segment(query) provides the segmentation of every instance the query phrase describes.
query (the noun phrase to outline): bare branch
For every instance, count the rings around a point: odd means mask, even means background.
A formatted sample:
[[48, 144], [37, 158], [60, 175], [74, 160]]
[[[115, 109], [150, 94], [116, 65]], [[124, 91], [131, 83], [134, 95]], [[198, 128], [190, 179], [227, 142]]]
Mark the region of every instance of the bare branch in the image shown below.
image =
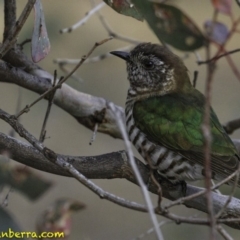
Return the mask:
[[110, 109], [112, 110], [115, 116], [115, 119], [120, 130], [124, 141], [130, 163], [133, 170], [135, 176], [142, 192], [145, 202], [147, 206], [148, 212], [150, 216], [150, 218], [154, 227], [154, 230], [156, 235], [159, 240], [163, 240], [164, 238], [160, 229], [158, 226], [158, 222], [155, 214], [154, 213], [154, 208], [149, 194], [146, 185], [143, 180], [135, 162], [133, 155], [133, 154], [127, 133], [124, 125], [122, 116], [121, 115], [121, 111], [120, 113], [116, 107], [115, 109], [115, 105], [111, 103], [112, 104], [109, 104]]
[[[205, 95], [206, 99], [205, 104], [204, 114], [202, 126], [202, 130], [204, 138], [204, 163], [205, 179], [206, 195], [208, 211], [208, 215], [210, 220], [210, 229], [211, 227], [210, 239], [215, 240], [216, 238], [216, 219], [214, 214], [212, 197], [211, 184], [212, 175], [211, 166], [211, 146], [212, 138], [210, 128], [210, 113], [211, 95], [213, 76], [214, 71], [215, 67], [214, 63], [211, 63], [207, 65], [207, 77], [205, 91]], [[210, 54], [210, 50], [208, 45], [206, 48], [207, 58], [209, 58]]]
[[89, 145], [93, 145], [91, 144], [95, 141], [97, 133], [98, 127], [98, 123], [96, 123], [94, 129], [92, 136], [90, 140]]
[[58, 166], [68, 172], [69, 174], [80, 182], [89, 189], [95, 193], [101, 198], [106, 199], [115, 203], [122, 206], [141, 211], [146, 212], [146, 208], [142, 205], [134, 202], [131, 202], [125, 199], [116, 196], [110, 193], [105, 191], [101, 188], [88, 179], [82, 174], [71, 164], [66, 162], [62, 157], [51, 150], [47, 148], [41, 143], [32, 135], [19, 123], [15, 117], [8, 114], [0, 109], [0, 118], [2, 119], [12, 126], [19, 135], [24, 138], [30, 143], [44, 156], [52, 163]]
[[[66, 111], [70, 114], [86, 127], [93, 130], [96, 123], [99, 123], [98, 130], [100, 132], [108, 134], [115, 138], [121, 138], [121, 134], [119, 130], [116, 126], [115, 120], [113, 115], [107, 105], [108, 102], [105, 99], [92, 96], [88, 94], [80, 92], [76, 90], [65, 84], [63, 84], [61, 88], [56, 93], [54, 97], [54, 103]], [[3, 62], [0, 62], [0, 81], [4, 82], [13, 83], [35, 92], [41, 94], [45, 92], [52, 87], [51, 81], [52, 83], [53, 76], [45, 71], [38, 69], [34, 70], [35, 76], [27, 73], [20, 68], [14, 68]], [[123, 116], [125, 111], [120, 107], [118, 107]]]
[[[85, 64], [90, 63], [94, 63], [110, 57], [113, 57], [113, 55], [109, 53], [103, 53], [105, 54], [101, 54], [101, 55], [86, 59], [87, 60], [83, 63]], [[70, 64], [74, 64], [74, 65], [78, 63], [81, 60], [79, 59], [70, 59], [60, 58], [56, 58], [58, 59], [54, 59], [54, 63], [59, 64], [61, 67], [61, 65]], [[131, 46], [127, 46], [122, 48], [116, 49], [116, 51], [128, 51], [133, 47]]]
[[[198, 197], [205, 194], [206, 193], [206, 189], [202, 190], [204, 191], [198, 192], [197, 193], [181, 198], [177, 199], [177, 200], [170, 203], [164, 206], [164, 209], [168, 209], [174, 206], [182, 204], [188, 201]], [[213, 186], [211, 189], [213, 191], [217, 189], [222, 185], [228, 182], [234, 177], [238, 174], [239, 170], [236, 170], [235, 172], [230, 175], [226, 178], [221, 181]]]
[[[67, 163], [71, 163], [75, 169], [79, 171], [88, 178], [95, 179], [104, 179], [123, 178], [137, 185], [137, 183], [130, 165], [129, 160], [125, 151], [121, 151], [95, 156], [84, 157], [68, 156], [56, 154]], [[0, 134], [0, 152], [6, 150], [11, 152], [11, 158], [19, 162], [40, 170], [58, 175], [71, 177], [71, 174], [66, 170], [50, 162], [36, 149], [26, 143], [1, 133]], [[206, 200], [202, 193], [205, 189], [188, 185], [186, 191], [186, 198], [189, 197], [189, 200], [183, 204], [191, 208], [197, 209], [204, 212], [207, 212]], [[233, 198], [225, 210], [225, 215], [224, 219], [218, 219], [218, 223], [224, 223], [236, 229], [240, 229], [240, 211], [239, 207], [240, 203], [239, 199]], [[183, 195], [183, 190], [181, 185], [173, 185], [169, 182], [163, 179], [157, 179], [161, 184], [163, 195], [166, 199], [175, 200], [181, 198]], [[148, 167], [143, 164], [142, 162], [135, 158], [138, 168], [145, 183], [148, 183], [148, 190], [158, 195], [158, 188], [149, 178], [150, 171]], [[207, 225], [209, 220], [203, 219], [192, 219], [190, 218], [177, 216], [164, 211], [164, 216], [179, 223], [184, 222], [192, 224], [200, 224]], [[212, 194], [214, 205], [214, 210], [216, 214], [223, 206], [229, 196], [220, 195], [213, 192]], [[190, 195], [198, 195], [198, 197], [193, 199]], [[142, 211], [141, 207], [138, 211]]]
[[198, 77], [198, 71], [194, 71], [193, 85], [194, 88], [196, 88], [197, 81]]
[[240, 118], [238, 119], [236, 119], [228, 122], [223, 125], [223, 126], [225, 130], [228, 134], [231, 134], [236, 130], [240, 128]]
[[233, 239], [221, 225], [218, 225], [217, 228], [218, 231], [225, 240], [233, 240]]
[[37, 0], [28, 0], [28, 2], [25, 7], [15, 25], [8, 31], [10, 31], [12, 35], [11, 38], [6, 38], [4, 42], [0, 49], [0, 58], [2, 58], [10, 49], [16, 41], [16, 39], [23, 26], [29, 15], [36, 1]]
[[75, 24], [68, 28], [61, 29], [60, 32], [61, 33], [69, 33], [85, 24], [91, 16], [92, 16], [103, 7], [107, 5], [103, 2], [101, 2], [101, 3], [95, 6], [95, 7], [85, 14], [85, 17], [83, 18]]
[[71, 76], [83, 63], [92, 53], [97, 47], [103, 44], [112, 39], [113, 38], [108, 38], [98, 42], [96, 42], [92, 48], [85, 57], [84, 55], [79, 62], [70, 73], [66, 76], [59, 80], [58, 84], [57, 84], [53, 87], [52, 87], [41, 95], [41, 96], [29, 105], [28, 105], [22, 110], [17, 114], [14, 116], [17, 118], [27, 111], [38, 102], [48, 95], [51, 92], [61, 87], [64, 82], [71, 77]]
[[235, 178], [234, 185], [232, 186], [232, 190], [228, 197], [227, 201], [226, 201], [221, 210], [217, 213], [215, 217], [218, 218], [220, 218], [224, 213], [225, 209], [231, 201], [232, 197], [233, 197], [238, 184], [240, 169], [240, 164], [239, 164], [237, 172]]
[[198, 65], [207, 64], [217, 60], [225, 56], [239, 52], [240, 52], [240, 49], [236, 49], [231, 51], [225, 52], [225, 53], [214, 57], [208, 60], [204, 61], [197, 61]]
[[4, 0], [4, 27], [3, 42], [9, 37], [11, 37], [13, 29], [14, 24], [15, 26], [16, 20], [16, 0]]
[[103, 15], [99, 12], [98, 11], [98, 15], [99, 19], [101, 22], [106, 31], [108, 32], [109, 36], [114, 37], [116, 39], [118, 39], [135, 45], [141, 43], [140, 41], [135, 39], [124, 36], [114, 32], [111, 28], [110, 26], [105, 19]]
[[[51, 109], [53, 102], [53, 100], [56, 90], [52, 92], [51, 93], [49, 97], [47, 110], [45, 116], [42, 127], [39, 139], [40, 142], [44, 142], [46, 134], [46, 127], [47, 121], [49, 117]], [[55, 69], [54, 74], [54, 80], [52, 86], [53, 88], [56, 84], [57, 80], [57, 73]]]
[[[148, 234], [149, 235], [151, 234], [155, 231], [153, 230], [155, 229], [151, 228], [149, 229], [145, 232], [133, 239], [131, 240], [137, 240], [146, 238]], [[174, 222], [170, 220], [165, 220], [167, 221], [161, 221], [158, 225], [159, 228], [165, 225], [170, 223], [174, 223]]]

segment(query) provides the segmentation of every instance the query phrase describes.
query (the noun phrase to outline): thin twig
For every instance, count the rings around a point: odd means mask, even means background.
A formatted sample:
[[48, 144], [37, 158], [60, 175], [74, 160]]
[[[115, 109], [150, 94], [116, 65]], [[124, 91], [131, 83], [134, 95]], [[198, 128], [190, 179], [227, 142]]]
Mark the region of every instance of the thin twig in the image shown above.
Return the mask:
[[[93, 63], [98, 62], [104, 59], [111, 57], [113, 57], [113, 55], [109, 53], [103, 53], [105, 54], [101, 54], [101, 55], [90, 58], [89, 58], [83, 63], [85, 64], [89, 63]], [[53, 62], [60, 65], [71, 64], [75, 65], [76, 64], [81, 60], [77, 59], [69, 59], [57, 58], [56, 60], [55, 58]], [[133, 47], [131, 46], [127, 46], [127, 47], [116, 49], [116, 51], [128, 51]]]
[[233, 120], [228, 122], [223, 125], [224, 129], [227, 133], [227, 134], [231, 134], [236, 130], [240, 128], [240, 118]]
[[[59, 67], [65, 74], [69, 74], [71, 70], [69, 70], [66, 66], [66, 64], [62, 63], [64, 64], [60, 63], [59, 66]], [[77, 76], [76, 73], [73, 73], [71, 76], [72, 79], [80, 83], [83, 83], [83, 79]], [[79, 58], [76, 64], [80, 61]]]
[[70, 78], [70, 77], [84, 62], [92, 53], [97, 47], [103, 44], [112, 39], [111, 37], [106, 39], [105, 39], [99, 42], [96, 42], [92, 48], [88, 53], [87, 55], [83, 56], [79, 62], [69, 74], [61, 79], [56, 85], [48, 90], [44, 93], [42, 95], [29, 105], [28, 105], [22, 110], [17, 114], [14, 116], [17, 118], [23, 114], [24, 113], [30, 110], [30, 108], [42, 99], [52, 91], [57, 89], [60, 88], [63, 83]]
[[[204, 190], [191, 195], [186, 197], [180, 198], [164, 206], [164, 209], [168, 209], [174, 206], [182, 204], [185, 202], [195, 198], [202, 195], [206, 193], [206, 192], [205, 188]], [[213, 186], [212, 185], [211, 189], [213, 192], [216, 188], [217, 189], [224, 184], [228, 182], [234, 177], [235, 177], [239, 170], [237, 170], [230, 175], [224, 179]]]
[[197, 60], [197, 63], [202, 61], [201, 55], [200, 55], [198, 51], [195, 51], [193, 52]]
[[[39, 139], [40, 142], [44, 142], [46, 134], [46, 127], [47, 121], [49, 117], [51, 109], [53, 102], [54, 97], [56, 90], [55, 90], [53, 91], [52, 91], [49, 97], [47, 110], [45, 116], [42, 127]], [[52, 86], [53, 88], [56, 84], [57, 80], [57, 72], [55, 69], [54, 74], [54, 80]]]
[[[18, 97], [16, 107], [15, 113], [19, 112], [21, 108], [22, 100], [22, 92], [20, 87], [18, 87]], [[10, 136], [15, 137], [15, 130], [13, 129], [11, 129], [9, 133]]]
[[[219, 195], [223, 195], [222, 194], [219, 189], [215, 189], [214, 192], [218, 193]], [[215, 186], [215, 182], [212, 178], [211, 180], [211, 183], [213, 187]]]
[[3, 200], [1, 204], [2, 207], [7, 207], [8, 206], [10, 193], [14, 191], [13, 190], [12, 186], [11, 186], [8, 191]]
[[[142, 239], [147, 237], [147, 235], [149, 235], [153, 233], [154, 232], [154, 228], [151, 228], [149, 229], [145, 232], [133, 239], [131, 240], [137, 240]], [[158, 225], [159, 228], [167, 224], [174, 223], [173, 221], [169, 220], [164, 220], [166, 221], [161, 221]]]
[[195, 70], [194, 73], [193, 83], [193, 87], [196, 88], [197, 81], [198, 77], [198, 74], [199, 72]]
[[227, 61], [233, 72], [240, 82], [240, 73], [237, 66], [235, 64], [231, 57], [232, 56], [227, 55], [226, 58]]
[[[210, 59], [210, 63], [214, 62], [218, 59], [219, 55], [221, 58], [221, 55], [220, 55], [224, 50], [224, 54], [221, 54], [227, 57], [227, 61], [228, 61], [234, 73], [239, 80], [240, 80], [240, 74], [238, 70], [235, 66], [235, 65], [231, 59], [228, 53], [225, 49], [225, 46], [235, 32], [236, 32], [238, 24], [240, 23], [240, 17], [237, 17], [239, 18], [232, 22], [232, 26], [226, 39], [223, 44], [221, 44], [218, 48], [218, 50], [214, 57], [212, 58], [213, 60], [211, 61], [211, 58], [210, 58], [203, 62], [203, 64], [207, 61], [209, 61]], [[200, 65], [201, 63], [203, 61], [200, 61]], [[237, 51], [239, 50], [237, 49], [236, 49]], [[230, 53], [232, 52], [231, 50]], [[234, 49], [233, 51], [235, 51]]]
[[227, 232], [221, 225], [217, 225], [217, 229], [220, 235], [226, 240], [234, 240]]
[[133, 154], [127, 133], [126, 132], [121, 113], [115, 108], [114, 104], [110, 103], [109, 106], [115, 116], [115, 119], [118, 126], [122, 134], [122, 135], [130, 162], [132, 168], [135, 176], [142, 192], [152, 223], [157, 237], [159, 240], [164, 239], [162, 234], [158, 226], [158, 223], [157, 218], [154, 212], [154, 208], [148, 191], [146, 186], [140, 174], [133, 156]]
[[27, 38], [29, 39], [26, 39], [22, 42], [19, 44], [20, 49], [23, 49], [23, 47], [25, 44], [30, 43], [32, 39], [31, 38]]
[[240, 52], [240, 49], [236, 49], [231, 51], [225, 52], [225, 53], [214, 57], [208, 60], [204, 61], [197, 61], [198, 65], [207, 64], [217, 60], [225, 56], [236, 53], [236, 52]]
[[232, 187], [232, 190], [227, 199], [227, 200], [223, 206], [215, 216], [216, 219], [220, 218], [226, 209], [228, 205], [231, 201], [236, 189], [238, 185], [239, 177], [240, 169], [240, 165], [239, 163], [237, 174], [236, 174], [234, 183]]
[[111, 28], [109, 24], [107, 22], [104, 17], [101, 13], [102, 12], [98, 11], [97, 14], [99, 18], [100, 21], [107, 32], [108, 32], [109, 36], [111, 36], [115, 38], [116, 39], [118, 39], [132, 44], [136, 45], [142, 42], [139, 42], [141, 41], [135, 39], [124, 36], [114, 32]]
[[16, 23], [12, 28], [11, 30], [10, 30], [12, 34], [11, 38], [9, 38], [5, 39], [5, 41], [2, 45], [0, 51], [0, 58], [2, 58], [11, 48], [16, 41], [18, 35], [22, 28], [30, 13], [36, 1], [37, 0], [28, 0], [28, 2], [25, 7]]
[[96, 123], [94, 127], [94, 130], [92, 136], [90, 140], [89, 145], [93, 145], [91, 144], [95, 141], [98, 128], [98, 123]]
[[16, 0], [4, 0], [4, 26], [3, 43], [7, 38], [11, 38], [12, 36], [13, 26], [15, 25], [16, 21]]
[[[211, 146], [212, 138], [210, 128], [210, 109], [211, 95], [212, 85], [213, 75], [215, 67], [214, 63], [209, 63], [207, 66], [207, 76], [205, 92], [206, 101], [205, 102], [205, 108], [202, 127], [202, 130], [204, 138], [204, 162], [205, 178], [206, 196], [207, 202], [208, 214], [210, 221], [210, 227], [211, 231], [210, 235], [210, 239], [215, 240], [216, 238], [216, 220], [213, 209], [212, 195], [211, 188], [211, 181], [212, 177], [211, 166]], [[209, 59], [210, 53], [209, 45], [208, 47], [207, 45], [206, 50], [207, 59]]]
[[85, 14], [85, 17], [80, 20], [80, 21], [68, 28], [65, 28], [60, 30], [60, 33], [69, 33], [85, 24], [91, 16], [92, 16], [103, 7], [107, 5], [103, 2], [101, 2], [101, 3], [95, 6], [95, 7]]

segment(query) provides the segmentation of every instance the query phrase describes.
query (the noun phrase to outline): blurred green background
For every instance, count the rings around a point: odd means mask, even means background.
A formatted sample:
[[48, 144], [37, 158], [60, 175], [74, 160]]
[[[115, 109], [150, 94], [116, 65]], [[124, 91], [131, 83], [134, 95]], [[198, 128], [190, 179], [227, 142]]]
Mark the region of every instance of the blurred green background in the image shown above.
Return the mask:
[[[44, 173], [39, 171], [38, 174], [47, 179], [51, 179], [56, 184], [43, 197], [35, 202], [31, 202], [23, 196], [14, 191], [10, 193], [8, 210], [13, 213], [23, 230], [32, 232], [35, 228], [35, 219], [49, 204], [59, 197], [69, 197], [81, 201], [87, 205], [86, 209], [81, 212], [74, 214], [72, 231], [70, 239], [81, 239], [85, 240], [94, 239], [113, 239], [118, 240], [131, 239], [145, 232], [151, 226], [151, 222], [147, 214], [123, 208], [108, 201], [102, 200], [75, 180]], [[58, 69], [58, 75], [64, 75], [52, 60], [56, 58], [79, 58], [88, 52], [95, 42], [103, 39], [108, 36], [106, 31], [102, 26], [97, 16], [93, 16], [86, 24], [71, 33], [60, 34], [58, 30], [70, 26], [80, 19], [84, 17], [85, 13], [91, 9], [90, 1], [42, 0], [48, 32], [51, 44], [50, 54], [38, 64], [48, 72], [53, 73], [54, 69]], [[58, 153], [73, 155], [87, 156], [96, 155], [123, 149], [123, 142], [98, 132], [95, 142], [90, 147], [89, 142], [92, 132], [79, 124], [69, 115], [57, 107], [53, 106], [47, 128], [47, 134], [50, 138], [44, 142], [47, 146]], [[109, 58], [96, 63], [85, 64], [76, 72], [84, 81], [80, 83], [71, 79], [66, 83], [80, 91], [104, 98], [124, 107], [128, 84], [126, 77], [125, 63], [116, 58]], [[224, 58], [218, 62], [213, 87], [212, 105], [222, 123], [240, 117], [240, 84]], [[141, 22], [129, 17], [122, 16], [106, 6], [100, 11], [116, 33], [137, 39], [141, 41], [158, 43], [159, 41], [145, 22]], [[207, 239], [210, 230], [206, 227], [183, 224], [179, 225], [172, 223], [161, 227], [166, 239], [176, 239], [180, 240], [187, 239]], [[213, 11], [211, 1], [186, 0], [172, 1], [196, 22], [199, 27], [203, 30], [203, 23], [208, 19], [212, 19]], [[122, 197], [139, 202], [144, 203], [138, 187], [124, 180], [95, 180], [93, 181], [107, 191]], [[33, 134], [37, 137], [39, 136], [47, 104], [47, 101], [41, 101], [26, 114], [21, 117], [22, 124]], [[0, 108], [14, 115], [18, 96], [18, 87], [10, 84], [0, 84]], [[199, 71], [197, 88], [204, 93], [206, 74], [206, 66], [196, 64], [196, 57], [191, 53], [185, 61], [192, 79], [194, 70]], [[96, 49], [93, 56], [106, 53], [129, 44], [115, 39]], [[31, 37], [33, 25], [33, 13], [32, 13], [18, 38], [19, 42]], [[205, 216], [205, 214], [180, 206], [173, 209], [174, 213], [186, 216]], [[38, 95], [22, 88], [22, 107], [36, 99]], [[239, 47], [240, 39], [238, 33], [227, 45], [228, 51]], [[0, 131], [8, 134], [10, 127], [1, 120], [0, 125]], [[235, 239], [239, 239], [239, 231], [224, 226]], [[231, 55], [240, 71], [240, 54]], [[18, 7], [18, 17], [26, 1], [17, 1]], [[230, 19], [222, 14], [219, 19], [225, 22], [230, 26]], [[240, 9], [235, 2], [233, 10], [236, 16], [240, 13]], [[3, 32], [3, 21], [4, 15], [1, 13], [0, 32]], [[199, 53], [203, 60], [205, 59], [205, 50], [200, 48]], [[231, 137], [240, 139], [240, 133], [238, 129]], [[25, 51], [30, 57], [30, 44], [24, 46]], [[143, 239], [155, 239], [155, 235], [152, 234]], [[184, 56], [184, 52], [173, 50], [180, 56]], [[3, 13], [3, 1], [0, 1], [0, 11]], [[151, 194], [154, 204], [157, 200], [157, 196]], [[236, 196], [240, 199], [240, 190], [238, 190]], [[224, 187], [223, 192], [229, 190], [228, 186]], [[166, 220], [158, 216], [159, 221]], [[1, 200], [4, 196], [4, 191], [1, 195]], [[12, 160], [10, 164], [16, 164]]]

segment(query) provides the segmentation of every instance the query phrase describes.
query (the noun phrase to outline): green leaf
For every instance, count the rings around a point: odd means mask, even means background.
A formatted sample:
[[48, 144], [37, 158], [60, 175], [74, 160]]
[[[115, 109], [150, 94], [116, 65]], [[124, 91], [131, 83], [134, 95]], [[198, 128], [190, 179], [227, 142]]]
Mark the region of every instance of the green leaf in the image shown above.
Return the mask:
[[141, 21], [143, 21], [143, 17], [137, 8], [128, 0], [104, 0], [104, 2], [117, 12], [126, 16], [129, 16]]
[[140, 1], [138, 0], [132, 0], [135, 6], [140, 10], [148, 24], [157, 36], [160, 41], [167, 43], [178, 49], [185, 51], [192, 51], [198, 49], [204, 45], [206, 40], [202, 33], [194, 22], [188, 16], [175, 6], [164, 4], [152, 2], [145, 0]]

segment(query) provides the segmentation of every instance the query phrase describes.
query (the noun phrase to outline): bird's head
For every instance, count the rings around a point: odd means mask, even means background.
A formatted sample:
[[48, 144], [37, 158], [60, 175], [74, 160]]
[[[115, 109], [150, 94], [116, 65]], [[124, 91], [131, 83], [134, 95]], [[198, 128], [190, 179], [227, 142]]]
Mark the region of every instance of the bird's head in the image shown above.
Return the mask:
[[165, 47], [156, 44], [146, 43], [141, 43], [133, 49], [130, 53], [119, 51], [114, 51], [110, 53], [121, 58], [126, 61], [127, 65], [128, 78], [130, 82], [131, 88], [139, 93], [152, 92], [158, 92], [163, 95], [177, 91], [182, 91], [187, 88], [191, 86], [187, 72], [187, 69], [180, 58], [174, 54], [169, 50]]

